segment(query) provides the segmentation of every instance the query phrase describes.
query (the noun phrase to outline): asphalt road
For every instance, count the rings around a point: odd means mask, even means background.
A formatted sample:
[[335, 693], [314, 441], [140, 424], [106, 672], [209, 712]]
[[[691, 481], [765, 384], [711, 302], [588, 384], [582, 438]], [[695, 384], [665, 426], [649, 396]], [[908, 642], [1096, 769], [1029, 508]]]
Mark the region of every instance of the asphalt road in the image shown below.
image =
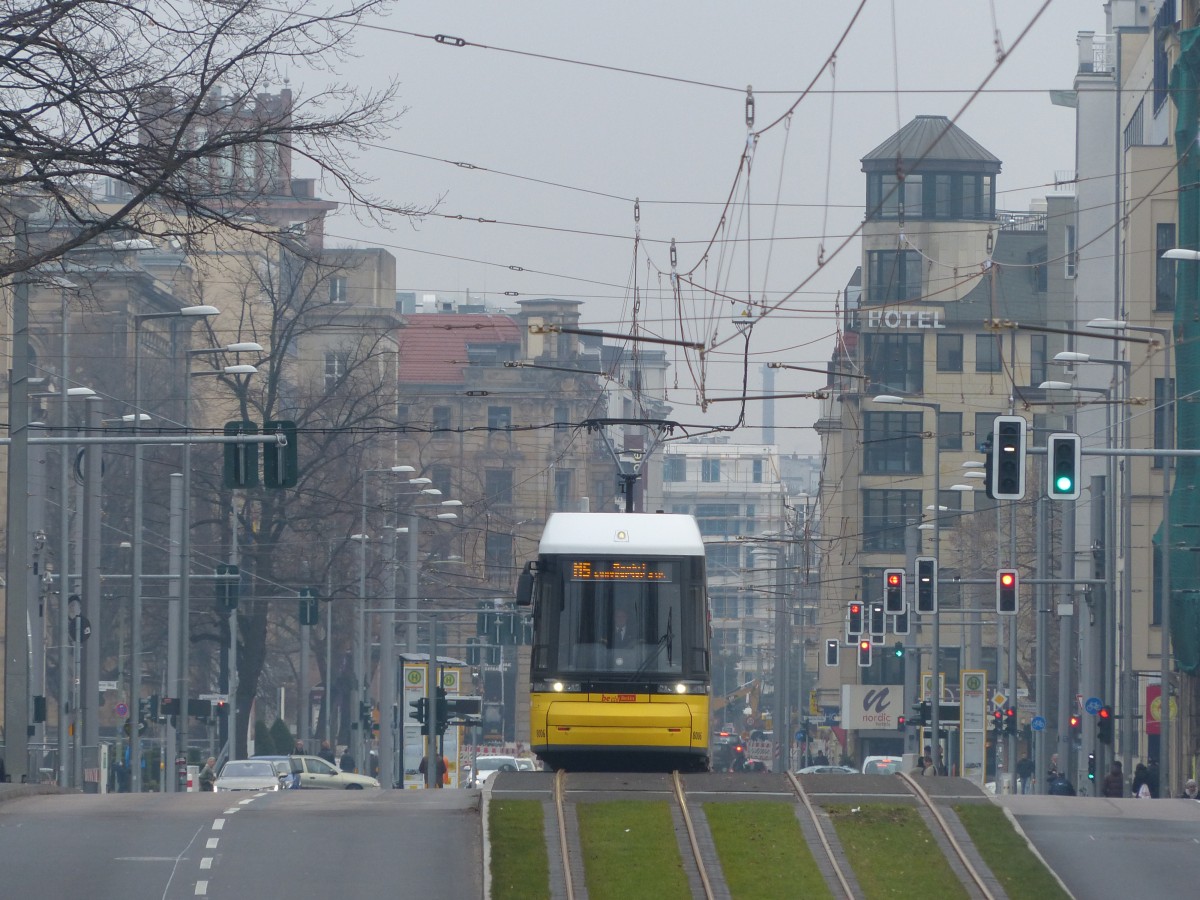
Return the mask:
[[1013, 813], [1023, 831], [1076, 898], [1092, 900], [1169, 897], [1195, 897], [1200, 891], [1192, 865], [1200, 850], [1200, 802], [1188, 800], [1153, 800], [1012, 796], [999, 798], [999, 802]]
[[290, 900], [413, 897], [483, 898], [478, 807], [480, 794], [474, 791], [293, 791], [268, 794], [46, 795], [0, 802], [0, 869], [5, 897], [82, 897], [160, 900], [197, 897], [286, 897]]

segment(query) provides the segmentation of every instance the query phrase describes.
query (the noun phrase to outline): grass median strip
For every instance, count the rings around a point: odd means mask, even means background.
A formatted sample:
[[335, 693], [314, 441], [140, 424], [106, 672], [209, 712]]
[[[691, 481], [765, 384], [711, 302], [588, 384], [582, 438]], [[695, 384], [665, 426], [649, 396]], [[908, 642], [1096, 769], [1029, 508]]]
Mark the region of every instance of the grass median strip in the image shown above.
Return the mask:
[[536, 800], [505, 800], [491, 802], [488, 809], [492, 900], [549, 900], [549, 865], [545, 839], [542, 803]]
[[600, 803], [581, 803], [576, 806], [588, 893], [591, 900], [627, 900], [632, 897], [645, 897], [659, 900], [691, 900], [691, 891], [682, 864], [669, 805], [659, 801], [616, 801]]
[[941, 900], [969, 896], [952, 870], [926, 825], [913, 807], [893, 804], [864, 804], [860, 806], [834, 805], [826, 807], [864, 897], [913, 898], [937, 897]]
[[731, 803], [711, 802], [702, 804], [731, 895], [736, 899], [797, 897], [814, 898], [832, 896], [804, 839], [791, 804], [776, 802]]
[[1024, 839], [1014, 829], [1001, 808], [988, 803], [955, 805], [954, 811], [959, 818], [985, 862], [1010, 897], [1067, 898], [1068, 896], [1038, 857], [1031, 852]]

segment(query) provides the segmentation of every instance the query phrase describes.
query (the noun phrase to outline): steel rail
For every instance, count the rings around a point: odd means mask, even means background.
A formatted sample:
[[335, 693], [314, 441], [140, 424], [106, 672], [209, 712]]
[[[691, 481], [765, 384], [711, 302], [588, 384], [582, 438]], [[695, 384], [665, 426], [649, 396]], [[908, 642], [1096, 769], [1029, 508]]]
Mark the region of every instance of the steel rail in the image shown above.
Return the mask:
[[805, 808], [816, 829], [824, 852], [846, 897], [851, 900], [855, 897], [854, 893], [827, 838], [824, 828], [811, 801], [795, 773], [789, 771], [786, 774], [794, 792]]
[[705, 900], [714, 900], [713, 888], [704, 864], [695, 830], [688, 807], [680, 773], [677, 770], [671, 773], [676, 800], [679, 806], [687, 833], [690, 845], [704, 893]]
[[971, 862], [940, 811], [914, 777], [906, 772], [898, 772], [910, 790], [924, 805], [931, 813], [943, 832], [959, 861], [976, 886], [987, 900], [995, 900], [995, 896], [983, 878]]

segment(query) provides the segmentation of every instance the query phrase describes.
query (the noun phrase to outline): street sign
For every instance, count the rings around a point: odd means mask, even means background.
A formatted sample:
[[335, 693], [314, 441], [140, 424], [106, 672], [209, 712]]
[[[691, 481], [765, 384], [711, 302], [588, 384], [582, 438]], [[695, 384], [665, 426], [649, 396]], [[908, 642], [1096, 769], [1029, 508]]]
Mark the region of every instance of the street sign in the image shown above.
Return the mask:
[[205, 694], [201, 694], [198, 699], [203, 700], [219, 702], [227, 702], [228, 698], [228, 694], [216, 693], [207, 693]]
[[1043, 731], [1046, 727], [1047, 723], [1045, 718], [1039, 715], [1032, 718], [1030, 723], [1033, 731]]
[[129, 708], [125, 702], [119, 702], [115, 707], [115, 713], [118, 718], [126, 718], [129, 713]]
[[1101, 699], [1094, 697], [1089, 697], [1084, 705], [1084, 711], [1090, 715], [1096, 715], [1103, 705]]
[[114, 691], [118, 689], [118, 682], [114, 680], [102, 680], [98, 682], [98, 689], [101, 691]]

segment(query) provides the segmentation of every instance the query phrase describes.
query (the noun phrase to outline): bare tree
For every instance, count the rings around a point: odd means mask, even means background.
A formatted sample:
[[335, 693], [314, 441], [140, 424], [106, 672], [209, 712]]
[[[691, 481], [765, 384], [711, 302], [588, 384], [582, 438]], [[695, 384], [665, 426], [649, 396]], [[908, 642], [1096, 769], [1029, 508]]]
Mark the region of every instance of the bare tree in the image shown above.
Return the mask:
[[[355, 28], [366, 16], [382, 12], [388, 0], [360, 0], [335, 11], [300, 0], [189, 0], [132, 4], [116, 0], [0, 0], [0, 237], [23, 233], [0, 261], [0, 278], [35, 268], [106, 234], [164, 236], [183, 244], [218, 229], [278, 234], [280, 201], [298, 198], [291, 168], [295, 159], [308, 161], [322, 183], [348, 199], [358, 212], [378, 219], [391, 211], [408, 216], [417, 210], [388, 203], [368, 192], [368, 180], [354, 168], [356, 150], [381, 136], [396, 116], [394, 81], [372, 90], [334, 79], [336, 65], [352, 55]], [[324, 84], [308, 93], [285, 86], [295, 73], [309, 73]]]

